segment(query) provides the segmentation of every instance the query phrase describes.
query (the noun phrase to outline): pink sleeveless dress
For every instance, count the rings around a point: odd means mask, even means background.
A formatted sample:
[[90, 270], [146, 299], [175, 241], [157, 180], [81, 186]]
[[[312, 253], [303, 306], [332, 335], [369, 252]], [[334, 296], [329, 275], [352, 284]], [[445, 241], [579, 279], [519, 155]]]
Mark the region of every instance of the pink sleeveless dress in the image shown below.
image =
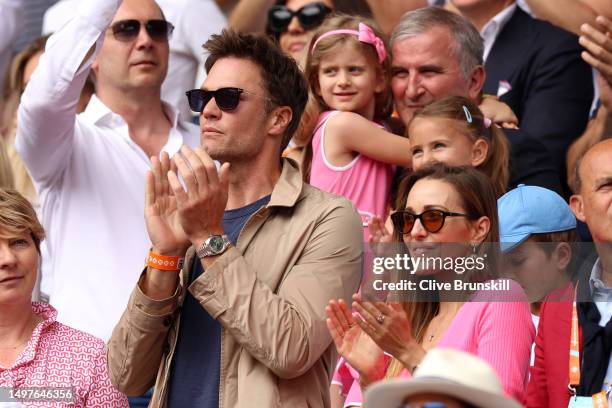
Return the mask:
[[324, 147], [325, 130], [328, 120], [340, 111], [328, 111], [321, 114], [312, 140], [313, 148], [313, 155], [311, 169], [310, 184], [324, 191], [343, 196], [351, 200], [361, 215], [364, 231], [364, 241], [368, 241], [369, 235], [367, 223], [375, 214], [386, 220], [387, 212], [387, 204], [394, 170], [394, 166], [370, 158], [359, 154], [349, 163], [343, 166], [335, 166], [330, 163], [325, 154]]

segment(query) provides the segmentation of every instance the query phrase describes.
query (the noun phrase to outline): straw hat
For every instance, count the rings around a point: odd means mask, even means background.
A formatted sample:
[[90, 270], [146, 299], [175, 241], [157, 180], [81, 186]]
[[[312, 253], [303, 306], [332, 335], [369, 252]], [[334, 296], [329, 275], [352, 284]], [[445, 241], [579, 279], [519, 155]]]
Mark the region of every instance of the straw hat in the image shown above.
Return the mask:
[[469, 353], [450, 349], [431, 349], [415, 372], [413, 379], [397, 379], [379, 382], [369, 387], [365, 394], [364, 405], [368, 407], [387, 408], [393, 408], [400, 407], [405, 398], [415, 395], [432, 393], [452, 397], [478, 407], [487, 408], [491, 407], [502, 408], [521, 408], [520, 404], [504, 394], [503, 389], [493, 368], [481, 359]]

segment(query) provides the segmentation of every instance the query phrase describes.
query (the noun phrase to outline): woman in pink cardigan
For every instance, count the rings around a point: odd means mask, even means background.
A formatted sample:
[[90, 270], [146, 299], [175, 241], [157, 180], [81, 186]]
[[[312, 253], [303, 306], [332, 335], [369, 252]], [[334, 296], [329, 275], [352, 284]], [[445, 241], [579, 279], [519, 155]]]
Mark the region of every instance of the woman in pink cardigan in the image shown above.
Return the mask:
[[[329, 330], [341, 357], [331, 388], [345, 395], [344, 407], [361, 406], [361, 392], [372, 382], [391, 377], [410, 377], [429, 350], [435, 347], [455, 348], [475, 354], [494, 367], [507, 394], [523, 404], [528, 377], [530, 350], [535, 334], [527, 301], [516, 283], [506, 280], [492, 280], [497, 276], [498, 228], [496, 198], [491, 181], [476, 170], [469, 168], [452, 168], [439, 164], [411, 175], [400, 184], [396, 213], [392, 215], [397, 239], [403, 240], [412, 258], [439, 257], [446, 259], [472, 258], [475, 263], [484, 261], [486, 268], [463, 271], [458, 268], [419, 268], [414, 275], [401, 277], [415, 283], [417, 289], [421, 282], [449, 283], [454, 288], [454, 281], [488, 284], [490, 290], [416, 290], [390, 293], [388, 303], [363, 301], [360, 295], [354, 295], [353, 314], [343, 301], [331, 300], [327, 309]], [[369, 288], [363, 287], [361, 293], [367, 293]]]

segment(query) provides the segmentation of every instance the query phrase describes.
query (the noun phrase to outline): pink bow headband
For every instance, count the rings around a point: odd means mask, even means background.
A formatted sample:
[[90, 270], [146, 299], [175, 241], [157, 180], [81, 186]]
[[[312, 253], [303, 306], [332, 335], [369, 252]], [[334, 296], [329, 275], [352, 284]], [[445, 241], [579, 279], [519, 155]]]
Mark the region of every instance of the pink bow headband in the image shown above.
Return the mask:
[[383, 63], [386, 58], [387, 54], [384, 43], [374, 32], [371, 27], [363, 23], [359, 23], [359, 30], [342, 29], [332, 30], [321, 35], [315, 42], [312, 48], [312, 53], [319, 42], [323, 39], [333, 35], [342, 34], [349, 34], [357, 36], [357, 39], [361, 42], [372, 45], [376, 50], [380, 64]]

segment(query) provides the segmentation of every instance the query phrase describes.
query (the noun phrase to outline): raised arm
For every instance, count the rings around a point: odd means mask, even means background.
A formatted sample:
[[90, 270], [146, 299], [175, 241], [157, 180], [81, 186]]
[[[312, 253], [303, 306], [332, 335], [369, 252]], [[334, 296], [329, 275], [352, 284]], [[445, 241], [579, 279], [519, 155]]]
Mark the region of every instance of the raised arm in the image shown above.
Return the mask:
[[87, 0], [80, 3], [75, 17], [60, 30], [50, 38], [40, 62], [22, 96], [18, 114], [16, 146], [32, 177], [38, 184], [49, 185], [56, 181], [63, 171], [72, 150], [76, 123], [76, 108], [82, 88], [87, 78], [93, 59], [101, 47], [104, 33], [121, 3], [121, 0]]
[[526, 0], [527, 3], [537, 17], [573, 33], [580, 35], [580, 26], [584, 23], [591, 23], [595, 21], [596, 14], [594, 10], [586, 4], [588, 1], [572, 0]]
[[[179, 30], [183, 32], [182, 38], [186, 38], [186, 43], [184, 46], [188, 47], [188, 52], [198, 60], [199, 65], [198, 69], [204, 69], [204, 65], [207, 55], [202, 47], [211, 35], [220, 33], [227, 24], [227, 19], [223, 14], [218, 5], [212, 1], [207, 1], [195, 0], [188, 3], [190, 8], [181, 14], [179, 20], [175, 22], [175, 30]], [[207, 16], [206, 24], [202, 24], [202, 16]], [[197, 83], [197, 88], [201, 85]]]
[[326, 142], [330, 141], [344, 151], [359, 153], [376, 160], [409, 168], [412, 165], [409, 139], [391, 133], [377, 126], [360, 115], [350, 112], [339, 112], [328, 120], [325, 131]]
[[265, 26], [267, 19], [267, 12], [270, 7], [275, 4], [275, 0], [240, 0], [232, 12], [229, 17], [229, 27], [239, 32], [248, 33], [263, 33], [265, 30]]
[[[128, 395], [141, 395], [153, 385], [164, 354], [170, 323], [178, 306], [179, 294], [184, 290], [183, 286], [179, 287], [179, 272], [159, 270], [149, 267], [143, 273], [130, 298], [126, 309], [113, 331], [108, 348], [108, 372], [113, 385]], [[167, 256], [182, 256], [189, 244], [177, 220], [176, 200], [170, 192], [167, 174], [171, 167], [168, 154], [163, 152], [160, 159], [151, 157], [151, 171], [147, 174], [145, 194], [145, 219], [148, 233], [155, 253]]]
[[[196, 280], [190, 291], [213, 317], [218, 315], [217, 319], [249, 353], [281, 378], [295, 378], [307, 372], [330, 345], [332, 340], [326, 326], [325, 306], [331, 298], [348, 298], [351, 291], [358, 289], [361, 273], [361, 232], [357, 214], [344, 202], [338, 202], [338, 206], [329, 211], [319, 222], [297, 264], [288, 272], [277, 293], [257, 278], [256, 273], [235, 248], [231, 248], [207, 269], [207, 273]], [[258, 310], [244, 305], [266, 305], [267, 313], [263, 314]]]
[[574, 180], [575, 164], [590, 147], [604, 139], [612, 137], [612, 38], [612, 21], [600, 15], [594, 25], [584, 25], [581, 29], [580, 43], [586, 48], [581, 57], [597, 70], [596, 77], [599, 90], [600, 107], [595, 118], [591, 120], [585, 132], [570, 147], [567, 154], [567, 176], [571, 186]]

